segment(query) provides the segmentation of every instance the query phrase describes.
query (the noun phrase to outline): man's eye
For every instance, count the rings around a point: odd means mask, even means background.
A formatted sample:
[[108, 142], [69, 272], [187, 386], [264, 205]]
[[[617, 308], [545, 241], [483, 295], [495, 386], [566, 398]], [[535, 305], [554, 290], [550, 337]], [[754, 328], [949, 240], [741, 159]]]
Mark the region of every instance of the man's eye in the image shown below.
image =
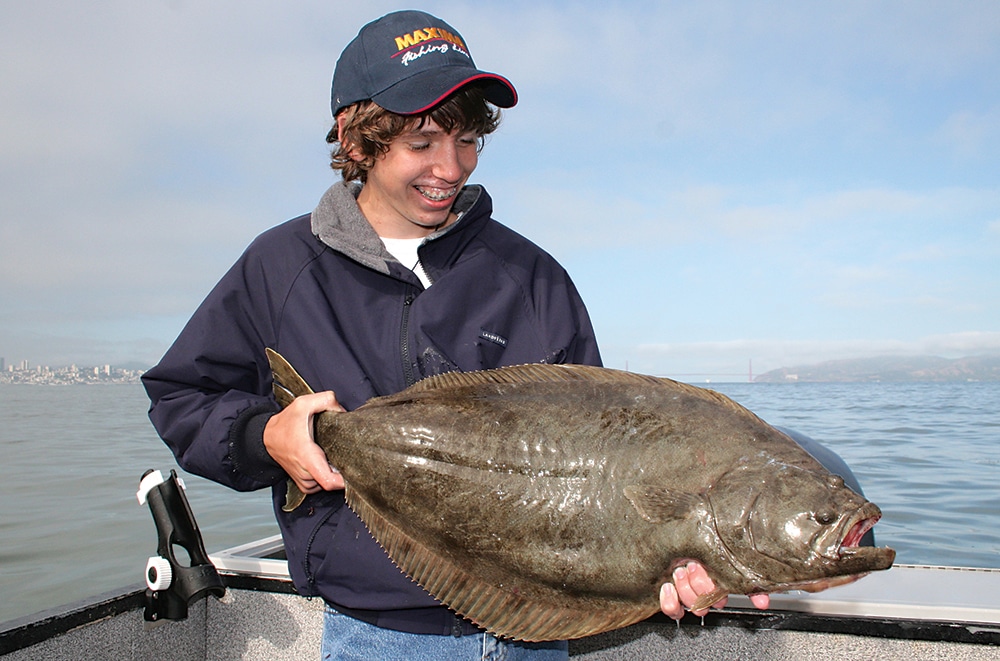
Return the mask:
[[429, 143], [410, 143], [410, 149], [414, 151], [421, 151], [425, 150], [429, 147]]

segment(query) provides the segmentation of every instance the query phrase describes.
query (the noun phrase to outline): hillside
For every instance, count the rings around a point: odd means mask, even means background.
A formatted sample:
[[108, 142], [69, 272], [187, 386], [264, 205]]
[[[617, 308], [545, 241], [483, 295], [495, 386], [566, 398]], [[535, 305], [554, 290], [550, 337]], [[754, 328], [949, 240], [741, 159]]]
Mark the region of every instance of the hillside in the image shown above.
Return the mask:
[[837, 360], [808, 365], [785, 367], [767, 372], [754, 378], [754, 382], [870, 382], [874, 381], [891, 382], [952, 382], [975, 381], [1000, 381], [1000, 356], [974, 356], [955, 359], [949, 359], [933, 356], [885, 356], [872, 358]]

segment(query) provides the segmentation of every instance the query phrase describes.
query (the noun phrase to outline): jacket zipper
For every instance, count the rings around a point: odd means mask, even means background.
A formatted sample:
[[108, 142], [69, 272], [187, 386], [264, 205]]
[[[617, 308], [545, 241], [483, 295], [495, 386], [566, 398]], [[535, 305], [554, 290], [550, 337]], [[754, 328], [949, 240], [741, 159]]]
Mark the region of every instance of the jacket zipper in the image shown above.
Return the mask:
[[407, 388], [415, 383], [408, 339], [409, 331], [409, 317], [412, 304], [416, 296], [411, 293], [406, 295], [402, 312], [401, 333], [401, 351], [405, 384]]

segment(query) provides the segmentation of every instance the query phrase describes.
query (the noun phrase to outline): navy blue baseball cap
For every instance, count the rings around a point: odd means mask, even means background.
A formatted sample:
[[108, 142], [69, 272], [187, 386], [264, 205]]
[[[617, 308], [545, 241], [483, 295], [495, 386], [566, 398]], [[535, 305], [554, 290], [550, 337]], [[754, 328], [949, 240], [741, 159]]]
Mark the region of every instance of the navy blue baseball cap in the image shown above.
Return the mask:
[[429, 14], [418, 11], [400, 11], [388, 14], [364, 26], [343, 52], [337, 63], [333, 79], [331, 107], [334, 118], [344, 108], [359, 101], [371, 100], [386, 110], [403, 115], [417, 114], [429, 110], [458, 89], [471, 83], [481, 85], [487, 101], [503, 109], [516, 105], [517, 94], [512, 84], [500, 75], [479, 70], [475, 65], [464, 39], [447, 23]]

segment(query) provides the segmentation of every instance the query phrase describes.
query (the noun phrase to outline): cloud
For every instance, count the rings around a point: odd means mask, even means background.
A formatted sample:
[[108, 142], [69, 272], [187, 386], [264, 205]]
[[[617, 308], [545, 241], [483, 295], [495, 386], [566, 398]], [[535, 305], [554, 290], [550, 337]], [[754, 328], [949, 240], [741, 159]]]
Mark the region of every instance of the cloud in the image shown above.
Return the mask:
[[[66, 324], [101, 315], [173, 314], [178, 289], [185, 294], [182, 305], [188, 312], [257, 232], [288, 217], [308, 211], [329, 178], [322, 139], [328, 126], [328, 83], [339, 46], [357, 26], [331, 25], [331, 41], [309, 21], [330, 11], [316, 4], [290, 12], [275, 3], [105, 3], [89, 6], [41, 1], [4, 9], [0, 69], [8, 96], [0, 106], [3, 194], [0, 198], [0, 244], [6, 248], [0, 263], [0, 285], [7, 309], [61, 310]], [[344, 10], [347, 18], [361, 10]]]
[[935, 136], [936, 140], [949, 147], [957, 159], [975, 159], [984, 155], [993, 155], [1000, 144], [1000, 105], [980, 111], [966, 109], [950, 115], [943, 123]]
[[508, 192], [497, 196], [506, 211], [503, 215], [545, 244], [611, 248], [624, 246], [643, 251], [664, 247], [709, 242], [738, 242], [747, 246], [794, 246], [814, 260], [816, 251], [836, 245], [850, 245], [852, 250], [866, 252], [890, 243], [901, 252], [928, 251], [922, 244], [926, 235], [942, 232], [981, 232], [979, 218], [1000, 208], [1000, 187], [975, 189], [954, 187], [913, 189], [876, 188], [799, 190], [786, 186], [744, 186], [703, 183], [672, 183], [666, 175], [652, 171], [640, 182], [610, 182], [605, 185], [581, 186], [581, 178], [572, 171], [550, 171], [545, 177], [501, 176], [500, 187], [490, 186]]
[[[1000, 188], [988, 175], [995, 170], [998, 102], [993, 74], [1000, 52], [1000, 5], [966, 2], [962, 10], [930, 4], [818, 6], [789, 3], [539, 3], [520, 0], [499, 4], [429, 0], [427, 7], [456, 26], [469, 41], [478, 64], [512, 78], [522, 97], [484, 153], [477, 176], [492, 192], [498, 217], [557, 255], [583, 287], [610, 357], [627, 357], [651, 337], [701, 338], [780, 337], [907, 337], [997, 327], [1000, 281], [995, 271]], [[165, 343], [241, 250], [261, 230], [310, 209], [331, 179], [325, 144], [330, 76], [339, 51], [364, 22], [396, 7], [390, 2], [336, 4], [173, 0], [139, 4], [116, 0], [86, 6], [43, 0], [5, 6], [0, 24], [0, 123], [0, 335], [59, 348], [108, 337], [124, 348], [136, 337]]]

